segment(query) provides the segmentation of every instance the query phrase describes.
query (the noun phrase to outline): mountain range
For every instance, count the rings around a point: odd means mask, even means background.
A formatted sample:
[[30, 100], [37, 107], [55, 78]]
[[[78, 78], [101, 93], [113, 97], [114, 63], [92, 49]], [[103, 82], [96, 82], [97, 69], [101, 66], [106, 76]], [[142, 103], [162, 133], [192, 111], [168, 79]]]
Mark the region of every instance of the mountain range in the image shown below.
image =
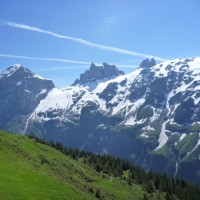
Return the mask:
[[89, 70], [82, 74], [71, 86], [64, 88], [56, 88], [52, 81], [43, 78], [35, 74], [28, 69], [20, 65], [14, 65], [5, 70], [0, 73], [0, 128], [7, 131], [15, 133], [33, 135], [44, 139], [47, 141], [59, 142], [68, 147], [78, 148], [82, 150], [91, 151], [95, 153], [106, 154], [117, 156], [124, 158], [146, 169], [178, 176], [184, 179], [200, 184], [200, 58], [183, 58], [156, 64], [154, 59], [145, 59], [136, 70], [129, 74], [125, 74], [114, 66], [105, 63], [101, 66], [91, 65]]

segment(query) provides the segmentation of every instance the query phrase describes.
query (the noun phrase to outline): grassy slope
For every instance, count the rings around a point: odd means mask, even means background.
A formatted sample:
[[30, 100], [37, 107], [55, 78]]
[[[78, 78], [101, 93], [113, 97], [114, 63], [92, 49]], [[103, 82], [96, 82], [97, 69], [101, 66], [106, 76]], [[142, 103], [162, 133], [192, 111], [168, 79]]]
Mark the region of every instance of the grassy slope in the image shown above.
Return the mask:
[[[134, 185], [130, 186], [126, 182], [119, 178], [111, 177], [102, 173], [98, 173], [88, 166], [79, 160], [79, 161], [74, 160], [69, 157], [64, 155], [51, 147], [34, 142], [34, 140], [23, 136], [8, 134], [0, 131], [0, 199], [44, 199], [95, 199], [95, 196], [98, 192], [103, 199], [143, 199], [143, 194], [145, 193], [140, 185]], [[152, 195], [150, 199], [155, 199]]]

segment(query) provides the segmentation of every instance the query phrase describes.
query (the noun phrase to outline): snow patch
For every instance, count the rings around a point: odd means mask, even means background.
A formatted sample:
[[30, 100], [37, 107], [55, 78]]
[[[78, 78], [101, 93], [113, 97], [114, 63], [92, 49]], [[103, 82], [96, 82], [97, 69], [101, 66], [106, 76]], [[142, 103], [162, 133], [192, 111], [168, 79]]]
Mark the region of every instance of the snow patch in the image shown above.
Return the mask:
[[160, 133], [158, 141], [159, 143], [158, 148], [157, 146], [155, 150], [157, 150], [164, 146], [168, 139], [168, 136], [166, 134], [166, 123], [169, 121], [167, 121], [163, 123], [162, 126], [161, 133]]
[[29, 90], [24, 89], [25, 92], [30, 93], [32, 92]]
[[42, 77], [38, 75], [33, 73], [33, 77], [34, 77], [41, 80], [49, 80], [51, 79], [47, 79]]
[[179, 141], [183, 140], [186, 136], [186, 133], [184, 133], [180, 136]]
[[150, 122], [153, 122], [158, 119], [160, 115], [159, 110], [157, 110], [153, 107], [151, 107], [153, 110], [153, 115], [150, 119]]
[[35, 96], [38, 97], [41, 95], [46, 93], [47, 91], [47, 89], [42, 89], [42, 91], [38, 94]]
[[140, 135], [140, 136], [146, 138], [150, 137], [149, 136], [145, 134], [148, 134], [145, 132]]
[[18, 81], [16, 84], [16, 86], [18, 86], [22, 84], [22, 81]]
[[124, 122], [124, 125], [130, 126], [131, 125], [135, 125], [136, 124], [136, 120], [135, 117], [130, 117], [129, 119]]
[[155, 131], [155, 128], [151, 127], [152, 126], [147, 126], [146, 129], [148, 131]]

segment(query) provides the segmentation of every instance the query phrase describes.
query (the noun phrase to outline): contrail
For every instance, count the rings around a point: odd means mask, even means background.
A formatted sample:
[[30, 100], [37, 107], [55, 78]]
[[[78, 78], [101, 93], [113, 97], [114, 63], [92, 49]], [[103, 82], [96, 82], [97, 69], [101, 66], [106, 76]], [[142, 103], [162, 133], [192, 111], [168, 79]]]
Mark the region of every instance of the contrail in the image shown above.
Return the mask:
[[[35, 70], [33, 71], [37, 72], [50, 71], [66, 70], [81, 69], [86, 69], [89, 67], [87, 66], [71, 66], [67, 67], [51, 67], [43, 68]], [[124, 65], [116, 65], [117, 67], [122, 68], [130, 68], [134, 69], [138, 67], [139, 66]]]
[[4, 24], [8, 26], [18, 28], [27, 30], [32, 31], [38, 32], [50, 35], [61, 39], [65, 39], [88, 46], [96, 48], [103, 50], [114, 52], [122, 54], [128, 55], [145, 58], [153, 58], [160, 61], [166, 61], [168, 60], [154, 55], [146, 54], [133, 51], [131, 51], [123, 49], [110, 46], [103, 45], [92, 42], [89, 41], [81, 38], [78, 38], [60, 34], [46, 30], [36, 27], [24, 24], [21, 24], [13, 22], [8, 21], [4, 23]]
[[78, 64], [89, 65], [92, 63], [90, 62], [78, 61], [65, 59], [53, 58], [36, 57], [23, 56], [17, 55], [4, 54], [0, 54], [0, 57], [15, 58], [24, 59], [33, 60], [48, 61], [53, 61], [65, 63]]
[[73, 67], [69, 66], [71, 67], [54, 67], [50, 68], [52, 67], [38, 69], [33, 71], [37, 72], [50, 71], [52, 71], [65, 70], [80, 69], [85, 69], [88, 67], [86, 66], [71, 66]]
[[[0, 57], [9, 58], [25, 59], [30, 60], [50, 61], [66, 63], [75, 64], [79, 64], [84, 65], [86, 66], [74, 66], [64, 67], [60, 67], [44, 68], [36, 70], [37, 71], [52, 71], [61, 70], [78, 69], [84, 69], [89, 67], [87, 66], [91, 64], [91, 62], [80, 61], [72, 60], [57, 58], [52, 58], [38, 57], [34, 57], [18, 55], [4, 54], [0, 54]], [[133, 65], [129, 65], [113, 64], [116, 66], [120, 68], [137, 68], [138, 66]], [[95, 64], [101, 66], [102, 64], [100, 63], [96, 63], [95, 61]]]

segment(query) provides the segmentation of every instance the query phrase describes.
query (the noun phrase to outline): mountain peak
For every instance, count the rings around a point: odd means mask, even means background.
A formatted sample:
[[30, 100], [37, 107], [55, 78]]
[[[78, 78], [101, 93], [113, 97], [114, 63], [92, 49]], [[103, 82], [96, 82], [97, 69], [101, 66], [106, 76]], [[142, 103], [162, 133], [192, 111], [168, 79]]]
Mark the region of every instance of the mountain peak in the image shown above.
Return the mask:
[[109, 80], [114, 77], [121, 76], [119, 75], [124, 75], [124, 73], [123, 71], [119, 71], [116, 67], [117, 66], [106, 64], [108, 63], [103, 63], [103, 65], [102, 66], [98, 66], [93, 63], [91, 63], [89, 70], [87, 70], [82, 74], [81, 74], [79, 79], [75, 79], [77, 80], [71, 85], [87, 85], [89, 83], [93, 83], [105, 80]]
[[[21, 115], [25, 115], [32, 111], [39, 103], [48, 93], [51, 89], [55, 87], [51, 80], [44, 79], [35, 74], [30, 70], [21, 65], [17, 64], [9, 67], [1, 72], [0, 73], [0, 100], [1, 98], [0, 110], [2, 113], [2, 109], [7, 115], [0, 115], [0, 127], [5, 124], [15, 116], [19, 114]], [[20, 132], [23, 132], [23, 130], [19, 129]]]
[[17, 70], [20, 68], [22, 68], [24, 67], [20, 64], [15, 64], [9, 67], [8, 68], [8, 69]]
[[149, 59], [148, 57], [147, 59], [143, 60], [140, 65], [140, 68], [148, 68], [152, 67], [156, 65], [156, 62], [154, 58]]
[[21, 69], [22, 71], [24, 69], [22, 65], [18, 64], [15, 64], [11, 66], [4, 70], [0, 72], [0, 78], [4, 77], [8, 77], [15, 73], [17, 71]]
[[4, 70], [0, 72], [0, 79], [5, 78], [7, 78], [13, 76], [13, 75], [18, 77], [20, 78], [24, 77], [29, 78], [33, 77], [32, 78], [44, 79], [43, 77], [39, 76], [38, 75], [34, 73], [30, 70], [29, 69], [24, 67], [20, 64], [15, 64], [11, 66]]
[[29, 72], [30, 72], [32, 71], [20, 64], [13, 64], [13, 65], [9, 67], [5, 70], [4, 71], [12, 72], [13, 73], [19, 70]]

